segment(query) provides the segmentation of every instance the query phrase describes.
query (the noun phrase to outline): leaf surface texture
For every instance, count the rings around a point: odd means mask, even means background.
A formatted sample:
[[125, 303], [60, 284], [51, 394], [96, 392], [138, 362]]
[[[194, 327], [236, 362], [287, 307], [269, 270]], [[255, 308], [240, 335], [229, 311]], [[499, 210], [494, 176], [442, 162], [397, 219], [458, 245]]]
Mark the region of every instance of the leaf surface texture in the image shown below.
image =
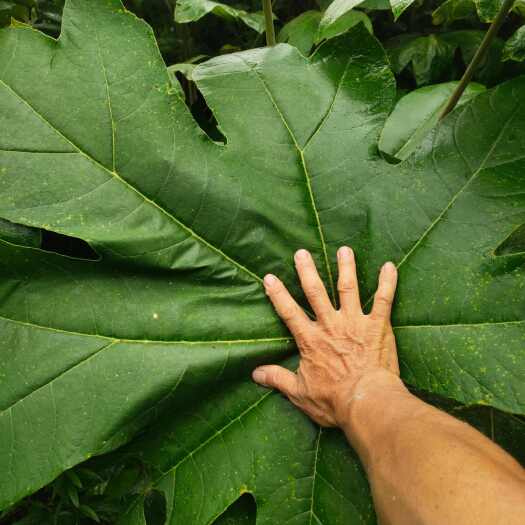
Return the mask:
[[[525, 253], [496, 254], [496, 249], [525, 222], [523, 77], [478, 96], [428, 135], [415, 155], [395, 167], [384, 162], [377, 151], [378, 138], [395, 98], [395, 82], [383, 49], [362, 25], [320, 47], [309, 59], [287, 44], [218, 57], [195, 67], [191, 75], [215, 115], [227, 144], [216, 144], [201, 131], [171, 83], [150, 28], [113, 0], [68, 0], [64, 10], [62, 34], [57, 42], [25, 26], [0, 31], [0, 120], [6, 132], [0, 135], [0, 218], [21, 225], [87, 241], [100, 258], [85, 261], [0, 239], [0, 470], [0, 507], [4, 507], [32, 492], [78, 462], [124, 444], [149, 423], [160, 418], [162, 428], [141, 438], [137, 445], [158, 471], [157, 486], [166, 497], [169, 522], [210, 523], [246, 491], [257, 497], [257, 523], [314, 523], [331, 524], [344, 515], [355, 524], [375, 522], [366, 481], [356, 458], [338, 433], [318, 430], [282, 398], [247, 382], [249, 371], [260, 362], [275, 362], [293, 352], [293, 342], [268, 303], [260, 283], [264, 273], [276, 273], [302, 301], [291, 258], [299, 247], [310, 249], [330, 292], [335, 298], [336, 248], [347, 243], [357, 251], [362, 296], [368, 306], [382, 262], [393, 259], [401, 274], [394, 318], [403, 377], [413, 385], [469, 404], [482, 403], [522, 415], [525, 411], [523, 364], [525, 360]], [[125, 523], [145, 523], [140, 501], [123, 518]]]

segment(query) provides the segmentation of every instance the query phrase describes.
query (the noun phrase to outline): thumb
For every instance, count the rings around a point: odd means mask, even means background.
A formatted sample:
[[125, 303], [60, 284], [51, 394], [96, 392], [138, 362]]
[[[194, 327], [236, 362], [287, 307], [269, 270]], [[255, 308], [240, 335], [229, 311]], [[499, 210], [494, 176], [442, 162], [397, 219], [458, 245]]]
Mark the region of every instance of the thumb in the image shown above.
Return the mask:
[[252, 377], [255, 382], [263, 386], [274, 388], [280, 391], [288, 397], [296, 395], [297, 389], [297, 378], [296, 374], [283, 367], [275, 365], [269, 365], [256, 368], [252, 373]]

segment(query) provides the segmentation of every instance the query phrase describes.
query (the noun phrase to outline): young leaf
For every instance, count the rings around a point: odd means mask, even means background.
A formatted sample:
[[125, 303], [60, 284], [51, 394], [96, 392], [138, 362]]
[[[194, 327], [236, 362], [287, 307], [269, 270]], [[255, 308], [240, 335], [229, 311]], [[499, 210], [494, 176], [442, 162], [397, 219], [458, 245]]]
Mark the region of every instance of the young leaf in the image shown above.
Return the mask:
[[[369, 307], [381, 263], [393, 259], [400, 271], [400, 284], [393, 318], [404, 379], [413, 385], [468, 403], [484, 403], [515, 413], [524, 414], [525, 295], [515, 292], [525, 286], [525, 254], [495, 255], [496, 248], [525, 221], [523, 162], [525, 110], [518, 102], [525, 92], [525, 79], [519, 78], [479, 96], [447, 117], [407, 161], [392, 167], [377, 155], [377, 139], [395, 98], [395, 82], [383, 49], [362, 25], [324, 44], [308, 59], [286, 44], [218, 57], [196, 67], [192, 75], [227, 138], [225, 145], [208, 140], [172, 87], [151, 29], [113, 0], [70, 0], [65, 4], [62, 34], [58, 42], [22, 25], [0, 31], [0, 115], [5, 131], [0, 137], [0, 218], [86, 240], [102, 256], [93, 262], [0, 242], [0, 350], [3, 382], [0, 391], [0, 472], [0, 508], [9, 505], [93, 454], [102, 454], [126, 442], [155, 418], [170, 433], [137, 448], [165, 475], [155, 489], [168, 494], [165, 511], [171, 523], [209, 523], [246, 491], [255, 493], [260, 521], [310, 523], [319, 512], [327, 524], [346, 519], [374, 522], [366, 481], [355, 457], [339, 434], [319, 430], [282, 398], [247, 381], [254, 364], [279, 360], [293, 351], [293, 342], [266, 299], [260, 278], [267, 272], [277, 273], [304, 304], [291, 260], [297, 247], [310, 249], [331, 294], [335, 295], [336, 247], [351, 243], [358, 255], [363, 302]], [[138, 502], [129, 516], [144, 524], [144, 513]], [[210, 393], [206, 406], [197, 404]]]
[[503, 60], [506, 61], [511, 60], [520, 62], [525, 60], [525, 25], [523, 25], [508, 39], [504, 46], [502, 54]]
[[175, 11], [175, 22], [182, 23], [194, 22], [211, 12], [220, 17], [231, 20], [236, 19], [241, 21], [246, 25], [261, 34], [265, 29], [264, 18], [263, 13], [249, 13], [243, 10], [234, 8], [228, 5], [210, 0], [177, 0]]
[[310, 10], [301, 14], [283, 26], [278, 35], [278, 42], [286, 42], [296, 47], [305, 56], [309, 54], [316, 40], [322, 13], [314, 10]]
[[474, 0], [478, 13], [480, 20], [486, 22], [490, 22], [494, 20], [498, 13], [503, 3], [503, 0]]
[[343, 16], [350, 11], [355, 7], [361, 4], [364, 0], [334, 0], [326, 9], [321, 22], [322, 26], [328, 26], [332, 24], [338, 20], [342, 16]]
[[[384, 152], [401, 160], [406, 160], [422, 142], [426, 136], [437, 123], [442, 110], [459, 82], [449, 82], [420, 88], [413, 91], [402, 97], [397, 103], [392, 113], [387, 120], [380, 136], [379, 149]], [[459, 105], [464, 104], [480, 93], [484, 91], [485, 87], [476, 83], [470, 83], [460, 100]]]
[[351, 10], [331, 22], [320, 25], [322, 14], [317, 11], [308, 11], [298, 16], [283, 27], [279, 34], [278, 42], [286, 42], [296, 47], [305, 55], [309, 54], [314, 44], [317, 44], [323, 40], [331, 39], [344, 33], [357, 24], [362, 22], [369, 31], [373, 33], [372, 23], [369, 17], [365, 13], [355, 10]]
[[167, 68], [169, 73], [172, 74], [179, 72], [187, 79], [192, 81], [192, 73], [196, 66], [196, 64], [188, 63], [178, 63], [180, 64], [175, 64]]
[[477, 19], [478, 15], [477, 16], [476, 6], [473, 0], [445, 0], [432, 14], [432, 21], [434, 25], [449, 24], [459, 20], [475, 18]]
[[355, 7], [362, 5], [370, 9], [385, 9], [384, 4], [388, 2], [396, 20], [415, 0], [385, 0], [384, 2], [381, 0], [369, 0], [365, 2], [365, 0], [334, 0], [327, 8], [320, 25], [323, 27], [331, 25], [350, 11]]
[[84, 486], [83, 485], [82, 482], [77, 474], [74, 470], [66, 470], [64, 474], [70, 481], [76, 487], [80, 489]]
[[79, 496], [77, 488], [72, 484], [70, 483], [66, 485], [66, 491], [69, 498], [74, 507], [79, 508], [80, 503], [79, 502]]
[[82, 514], [89, 518], [97, 523], [100, 523], [100, 519], [98, 515], [93, 508], [87, 505], [84, 504], [79, 506], [79, 509]]
[[362, 22], [369, 32], [373, 34], [372, 22], [366, 13], [356, 10], [351, 10], [331, 22], [328, 22], [323, 19], [320, 24], [318, 33], [316, 37], [316, 41], [317, 43], [321, 41], [336, 37], [346, 32], [351, 28]]

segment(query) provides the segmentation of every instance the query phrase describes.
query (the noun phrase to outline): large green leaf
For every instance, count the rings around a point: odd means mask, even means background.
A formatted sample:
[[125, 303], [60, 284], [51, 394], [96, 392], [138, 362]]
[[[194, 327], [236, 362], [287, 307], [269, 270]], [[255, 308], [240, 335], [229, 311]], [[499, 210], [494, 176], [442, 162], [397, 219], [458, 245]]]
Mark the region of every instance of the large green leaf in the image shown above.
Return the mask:
[[[282, 397], [247, 382], [236, 386], [224, 387], [200, 404], [178, 414], [176, 419], [166, 413], [157, 425], [125, 450], [125, 455], [140, 456], [140, 460], [157, 468], [155, 489], [165, 494], [168, 523], [209, 523], [243, 493], [254, 493], [257, 503], [257, 525], [266, 525], [290, 522], [299, 524], [322, 523], [375, 524], [375, 518], [367, 482], [356, 456], [346, 444], [344, 436], [336, 430], [319, 430]], [[144, 498], [140, 498], [119, 521], [119, 525], [135, 524], [145, 525], [143, 510]]]
[[[257, 499], [257, 523], [267, 525], [278, 523], [357, 524], [376, 524], [371, 496], [362, 470], [356, 457], [346, 445], [342, 434], [334, 430], [312, 430], [312, 425], [276, 394], [264, 393], [258, 399], [253, 395], [257, 387], [247, 386], [223, 391], [220, 398], [213, 396], [173, 422], [168, 413], [159, 424], [124, 450], [120, 456], [137, 458], [156, 469], [154, 489], [164, 494], [167, 524], [204, 522], [226, 507], [241, 494], [254, 493]], [[466, 407], [442, 398], [425, 395], [425, 400], [470, 423], [502, 446], [524, 465], [523, 437], [525, 422], [511, 415], [486, 407]], [[138, 497], [118, 525], [145, 525], [143, 510], [145, 497]], [[226, 408], [227, 417], [219, 417], [216, 413], [217, 403]], [[250, 518], [250, 509], [238, 508], [235, 514]], [[205, 431], [198, 422], [207, 421], [208, 427]]]
[[[525, 78], [516, 80], [479, 97], [450, 116], [428, 137], [416, 155], [397, 167], [385, 163], [377, 153], [378, 136], [395, 98], [395, 82], [382, 48], [362, 25], [320, 47], [309, 60], [288, 44], [222, 56], [195, 67], [192, 77], [215, 113], [227, 144], [214, 143], [200, 130], [172, 85], [151, 30], [114, 0], [69, 0], [65, 6], [61, 38], [56, 41], [27, 27], [11, 27], [0, 31], [0, 118], [6, 131], [0, 135], [0, 218], [85, 240], [99, 255], [99, 260], [83, 260], [0, 241], [0, 379], [0, 507], [5, 507], [86, 458], [116, 448], [155, 418], [168, 434], [148, 433], [140, 450], [163, 474], [159, 489], [175, 489], [169, 508], [171, 522], [208, 523], [246, 491], [256, 494], [258, 523], [274, 523], [273, 514], [301, 524], [319, 519], [323, 523], [374, 521], [367, 486], [357, 461], [338, 432], [320, 432], [285, 400], [250, 383], [248, 373], [256, 363], [274, 361], [292, 351], [292, 341], [267, 302], [260, 279], [267, 272], [279, 274], [294, 293], [301, 297], [291, 261], [299, 246], [311, 250], [332, 295], [336, 271], [335, 250], [345, 242], [357, 250], [362, 295], [367, 305], [374, 290], [378, 267], [391, 258], [401, 271], [398, 304], [393, 316], [404, 378], [414, 385], [470, 404], [481, 403], [524, 414], [525, 298], [524, 252], [495, 256], [497, 249], [525, 220], [523, 165], [525, 111], [518, 101], [525, 91]], [[125, 518], [143, 524], [140, 501]]]

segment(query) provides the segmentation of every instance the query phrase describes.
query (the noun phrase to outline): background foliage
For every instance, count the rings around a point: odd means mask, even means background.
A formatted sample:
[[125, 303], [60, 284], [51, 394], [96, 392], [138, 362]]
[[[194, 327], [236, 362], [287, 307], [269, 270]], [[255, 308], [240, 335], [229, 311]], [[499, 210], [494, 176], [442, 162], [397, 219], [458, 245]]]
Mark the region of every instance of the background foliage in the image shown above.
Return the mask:
[[[361, 2], [318, 0], [276, 0], [273, 4], [278, 41], [291, 43], [307, 56], [322, 42], [345, 32], [360, 22], [381, 41], [387, 50], [397, 79], [398, 99], [414, 113], [409, 126], [402, 126], [395, 110], [381, 138], [380, 148], [385, 156], [393, 161], [406, 158], [432, 125], [455, 84], [433, 85], [458, 81], [500, 5], [498, 1], [449, 0], [442, 2], [433, 0], [389, 3], [385, 0], [368, 0]], [[171, 72], [181, 81], [186, 101], [197, 121], [217, 141], [223, 138], [204, 100], [192, 81], [192, 72], [195, 65], [211, 57], [264, 45], [264, 24], [259, 1], [219, 2], [189, 0], [148, 0], [126, 0], [126, 7], [153, 27], [163, 57]], [[114, 523], [137, 494], [146, 494], [146, 517], [150, 524], [163, 523], [163, 511], [156, 492], [151, 490], [151, 472], [137, 458], [121, 457], [116, 453], [95, 458], [64, 474], [50, 485], [2, 514], [0, 524], [39, 524]], [[525, 2], [518, 0], [474, 78], [476, 83], [469, 87], [466, 98], [525, 72]], [[488, 408], [466, 408], [446, 400], [432, 399], [435, 403], [472, 423], [515, 454], [521, 461], [525, 460], [522, 444], [523, 421]], [[0, 25], [8, 25], [14, 18], [56, 37], [60, 31], [63, 0], [0, 0]], [[86, 246], [62, 239], [60, 235], [36, 231], [25, 244], [42, 243], [43, 247], [76, 255], [86, 255]], [[254, 523], [255, 503], [247, 494], [240, 499], [215, 523], [235, 525]], [[6, 224], [3, 233], [4, 238], [19, 234]], [[505, 432], [497, 435], [499, 427], [505, 427]]]

